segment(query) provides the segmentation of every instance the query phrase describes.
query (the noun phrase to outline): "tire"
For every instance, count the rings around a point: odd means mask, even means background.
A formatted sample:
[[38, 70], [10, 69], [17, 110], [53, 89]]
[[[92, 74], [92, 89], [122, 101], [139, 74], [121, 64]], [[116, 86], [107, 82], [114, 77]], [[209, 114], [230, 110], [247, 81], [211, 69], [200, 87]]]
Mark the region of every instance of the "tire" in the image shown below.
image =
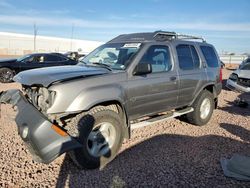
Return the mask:
[[14, 73], [11, 69], [7, 68], [0, 68], [0, 82], [5, 83], [10, 83], [12, 80], [14, 76]]
[[201, 126], [207, 124], [211, 118], [215, 105], [213, 95], [212, 93], [206, 90], [203, 90], [200, 94], [195, 101], [192, 106], [194, 109], [194, 111], [186, 115], [188, 122], [189, 122], [195, 125]]
[[118, 152], [122, 144], [124, 136], [123, 125], [122, 119], [119, 114], [109, 108], [101, 106], [97, 106], [88, 112], [77, 115], [71, 122], [71, 129], [73, 125], [78, 128], [73, 133], [71, 132], [75, 137], [84, 147], [70, 151], [69, 155], [73, 161], [79, 168], [84, 169], [88, 169], [103, 168], [107, 164], [114, 159]]

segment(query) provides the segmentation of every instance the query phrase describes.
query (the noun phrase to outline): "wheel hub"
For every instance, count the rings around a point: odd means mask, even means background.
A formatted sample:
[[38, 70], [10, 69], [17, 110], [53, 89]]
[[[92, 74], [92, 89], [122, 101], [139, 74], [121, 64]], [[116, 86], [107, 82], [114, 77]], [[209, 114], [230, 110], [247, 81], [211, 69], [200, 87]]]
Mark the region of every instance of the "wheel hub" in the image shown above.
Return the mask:
[[115, 142], [116, 134], [114, 126], [110, 123], [106, 122], [105, 123], [101, 123], [96, 126], [96, 128], [91, 131], [88, 137], [87, 142], [87, 147], [89, 154], [93, 156], [94, 157], [100, 157], [108, 153], [113, 146]]
[[207, 98], [205, 98], [202, 102], [200, 108], [200, 116], [202, 119], [206, 119], [208, 116], [211, 110], [211, 103], [209, 99]]

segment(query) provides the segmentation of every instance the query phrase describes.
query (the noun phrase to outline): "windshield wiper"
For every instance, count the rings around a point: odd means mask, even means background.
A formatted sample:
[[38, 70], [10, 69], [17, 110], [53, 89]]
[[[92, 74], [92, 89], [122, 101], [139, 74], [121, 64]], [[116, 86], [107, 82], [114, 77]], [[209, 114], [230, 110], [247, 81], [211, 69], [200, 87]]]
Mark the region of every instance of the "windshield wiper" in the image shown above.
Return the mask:
[[92, 63], [94, 65], [98, 65], [111, 71], [112, 71], [112, 69], [110, 65], [102, 63], [96, 62]]

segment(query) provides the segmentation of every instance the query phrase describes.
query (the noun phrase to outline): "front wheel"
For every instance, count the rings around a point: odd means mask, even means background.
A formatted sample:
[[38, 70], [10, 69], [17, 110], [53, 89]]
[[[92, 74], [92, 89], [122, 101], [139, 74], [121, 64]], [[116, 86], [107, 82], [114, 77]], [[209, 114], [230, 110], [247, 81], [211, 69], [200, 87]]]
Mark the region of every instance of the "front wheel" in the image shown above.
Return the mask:
[[12, 70], [8, 68], [0, 68], [0, 82], [5, 83], [10, 83], [12, 80], [14, 76], [14, 74]]
[[88, 169], [102, 168], [109, 162], [114, 159], [120, 148], [122, 144], [123, 140], [123, 122], [119, 114], [111, 110], [101, 106], [100, 107], [96, 107], [88, 112], [78, 115], [74, 121], [77, 127], [76, 138], [83, 146], [82, 148], [76, 149], [69, 153], [73, 161], [77, 166], [81, 168]]
[[206, 90], [203, 90], [197, 98], [192, 106], [194, 109], [194, 111], [192, 112], [187, 114], [187, 118], [189, 122], [195, 125], [201, 126], [207, 124], [211, 118], [213, 111], [215, 107], [214, 100], [212, 93]]

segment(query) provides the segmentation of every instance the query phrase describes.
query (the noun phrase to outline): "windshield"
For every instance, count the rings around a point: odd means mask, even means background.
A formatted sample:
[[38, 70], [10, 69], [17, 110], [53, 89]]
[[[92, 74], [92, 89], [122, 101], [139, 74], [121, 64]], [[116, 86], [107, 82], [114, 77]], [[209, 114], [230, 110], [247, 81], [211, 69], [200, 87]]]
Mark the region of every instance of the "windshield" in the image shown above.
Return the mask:
[[23, 56], [19, 58], [18, 57], [18, 61], [21, 61], [25, 60], [25, 59], [30, 57], [32, 55], [25, 55]]
[[80, 64], [84, 63], [85, 64], [90, 65], [94, 65], [107, 66], [112, 69], [125, 70], [130, 63], [132, 59], [138, 51], [140, 49], [141, 43], [108, 43], [110, 44], [105, 44], [99, 47], [81, 60]]
[[243, 65], [241, 65], [240, 70], [250, 70], [250, 62], [248, 62]]

